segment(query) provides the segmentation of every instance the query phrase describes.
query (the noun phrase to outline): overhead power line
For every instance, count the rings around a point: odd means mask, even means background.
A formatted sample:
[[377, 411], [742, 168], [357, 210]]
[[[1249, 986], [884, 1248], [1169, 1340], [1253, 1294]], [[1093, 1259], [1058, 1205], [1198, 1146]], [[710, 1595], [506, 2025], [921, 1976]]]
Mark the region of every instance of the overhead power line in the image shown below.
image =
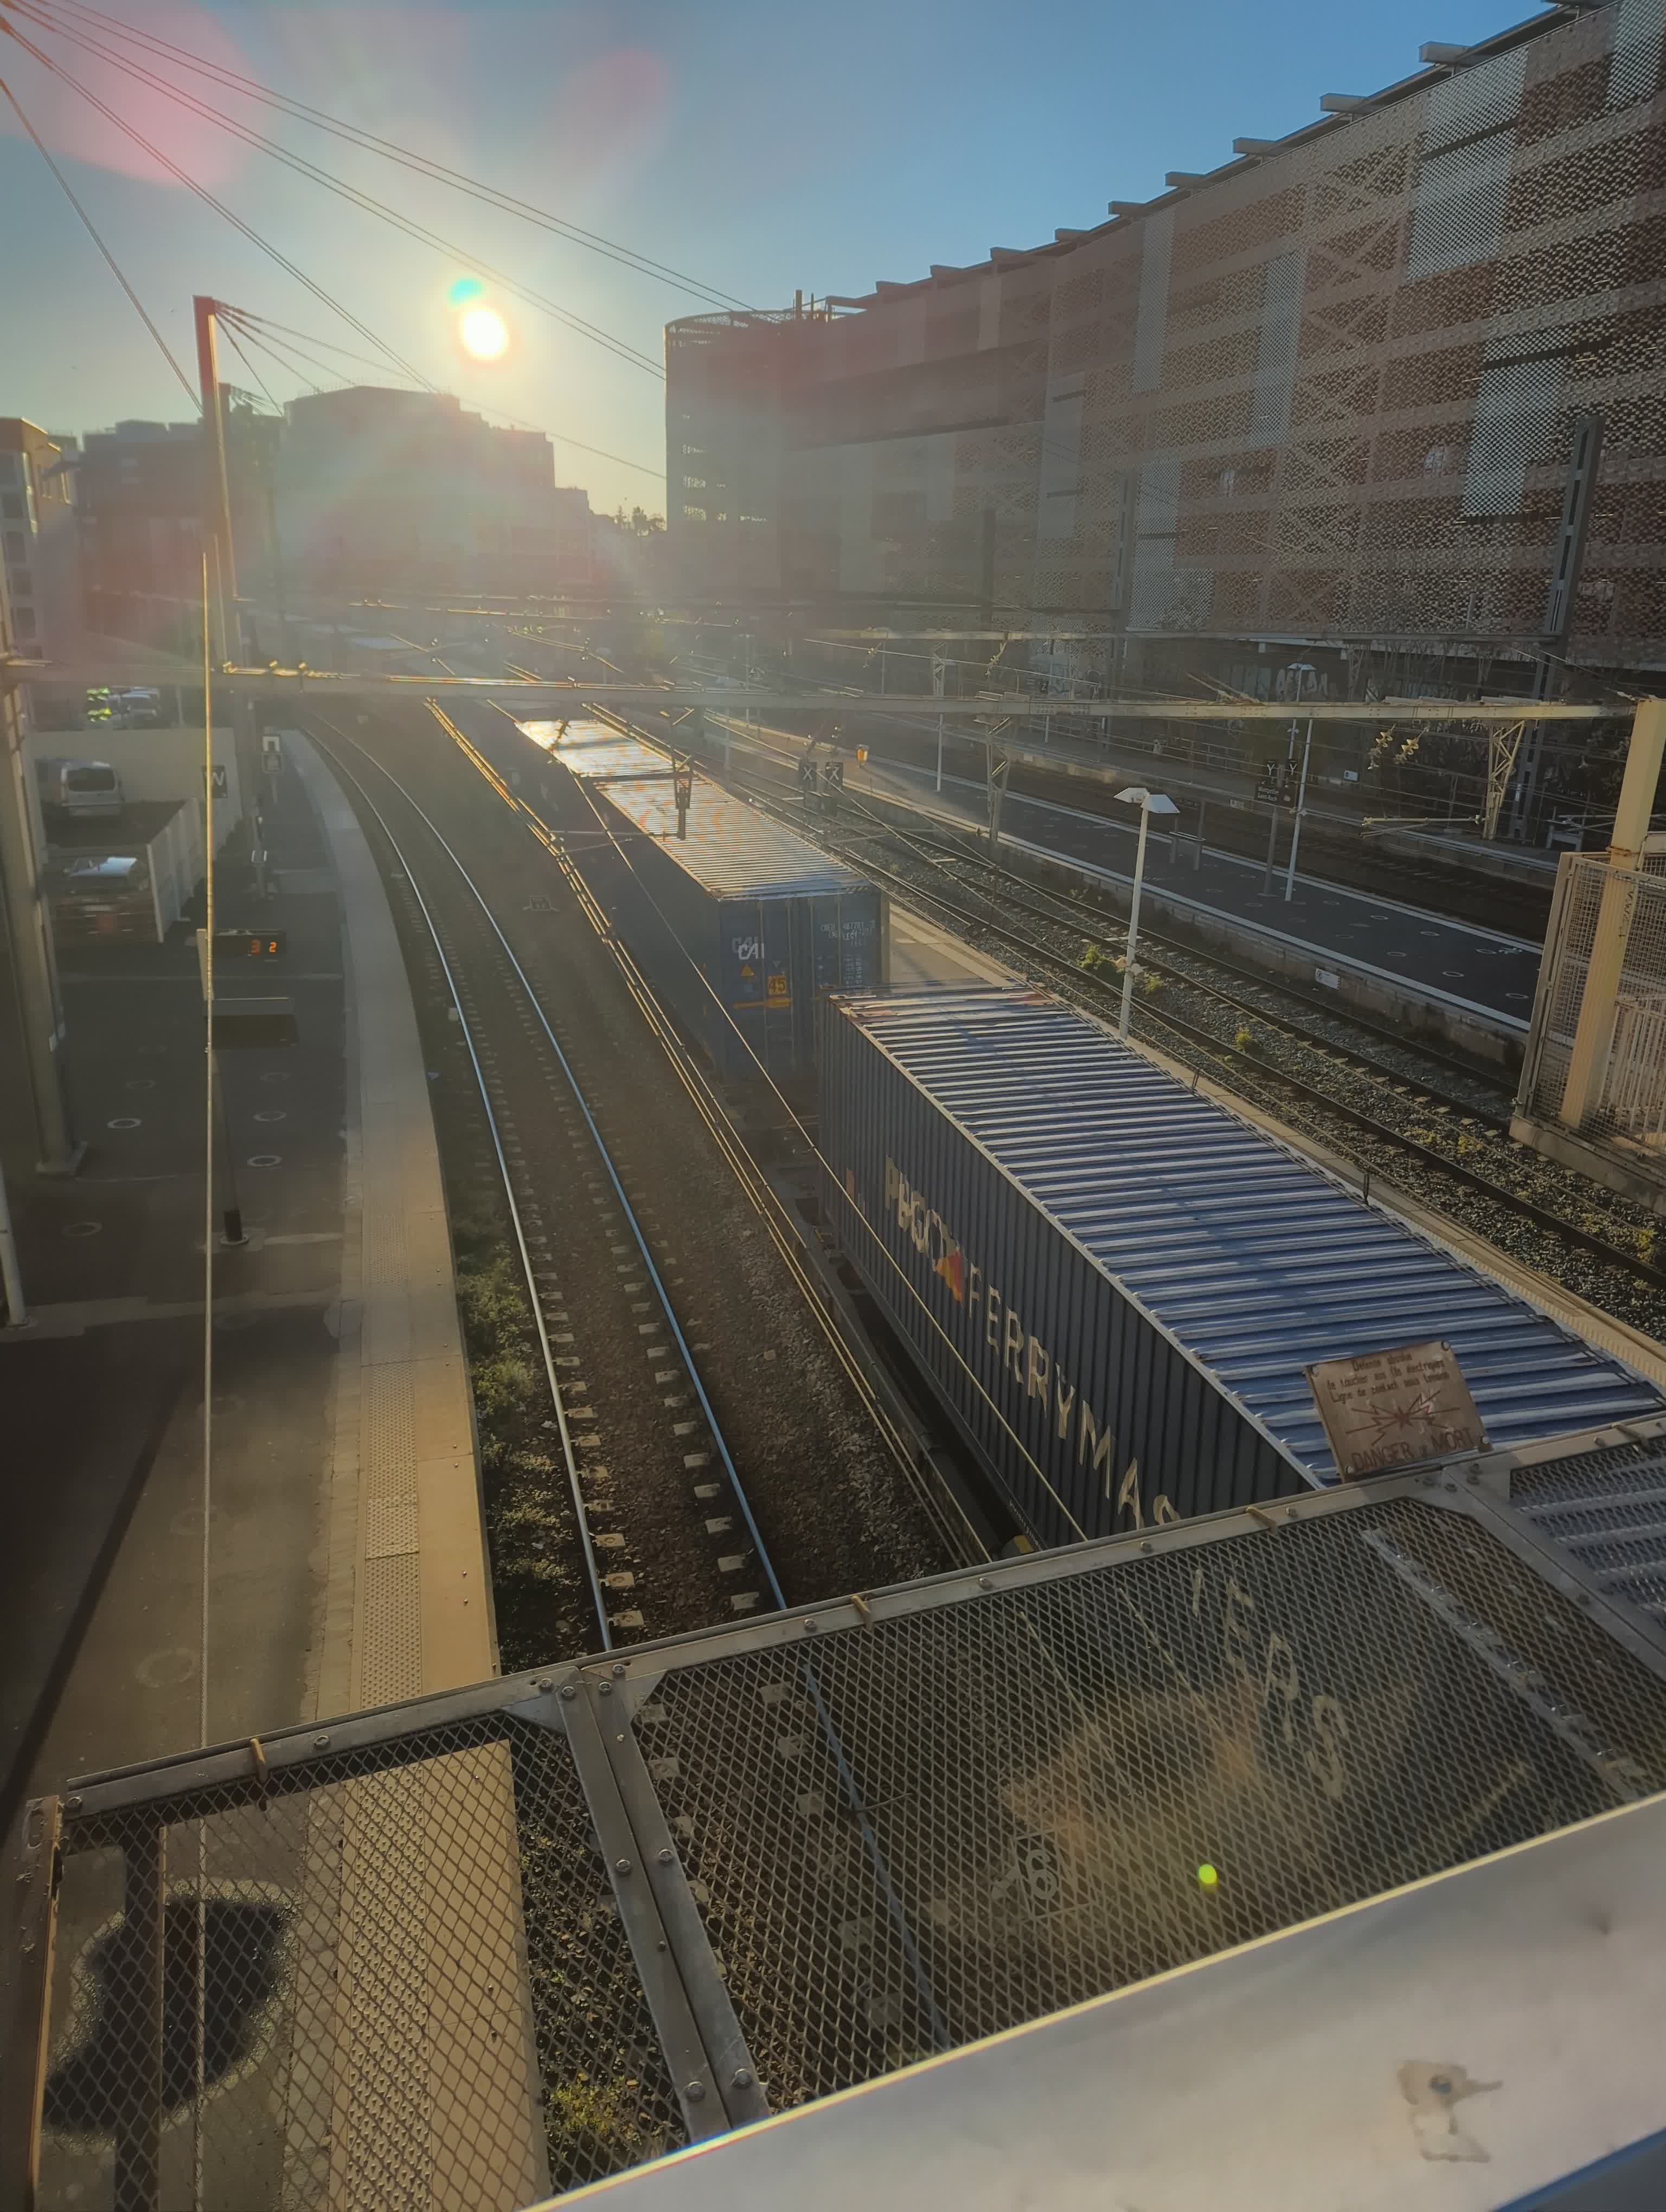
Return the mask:
[[105, 32], [237, 92], [524, 219], [615, 262], [665, 283], [711, 304], [746, 312], [748, 303], [682, 271], [409, 149], [344, 121], [303, 100], [273, 92], [256, 80], [209, 61], [152, 33], [143, 32], [102, 10], [75, 0], [47, 0], [51, 9], [71, 19], [91, 19]]
[[[356, 362], [366, 359], [315, 335], [298, 331], [222, 302], [218, 313], [229, 329], [234, 326], [250, 342], [277, 359], [314, 392], [320, 391], [286, 358], [288, 352], [331, 375], [338, 374], [325, 362], [318, 361], [291, 343], [295, 338]], [[514, 427], [547, 436], [551, 440], [662, 481], [665, 475], [663, 465], [648, 465], [592, 445], [566, 434], [475, 402], [477, 411]], [[291, 342], [282, 350], [268, 334], [276, 330]]]
[[246, 144], [265, 154], [423, 244], [492, 277], [502, 289], [634, 367], [663, 380], [662, 364], [627, 341], [578, 315], [395, 208], [234, 118], [112, 48], [64, 25], [36, 0], [8, 0], [8, 4], [26, 20], [111, 64], [136, 82], [143, 83]]
[[0, 76], [0, 88], [22, 126], [175, 376], [200, 411], [200, 398], [85, 209], [40, 137], [9, 82]]
[[217, 213], [323, 303], [372, 343], [415, 381], [431, 392], [437, 388], [360, 319], [182, 167], [48, 54], [25, 36], [6, 15], [0, 15], [0, 28], [55, 76], [72, 88], [176, 179]]
[[240, 342], [235, 330], [222, 314], [220, 320], [228, 342], [252, 377], [274, 413], [281, 417], [283, 411]]

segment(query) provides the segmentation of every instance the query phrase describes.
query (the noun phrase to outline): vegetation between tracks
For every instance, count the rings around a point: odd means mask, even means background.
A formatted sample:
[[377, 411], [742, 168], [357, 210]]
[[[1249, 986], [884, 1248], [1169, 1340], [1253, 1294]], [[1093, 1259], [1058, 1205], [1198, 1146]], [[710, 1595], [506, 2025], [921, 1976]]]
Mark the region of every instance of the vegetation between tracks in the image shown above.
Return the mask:
[[475, 1215], [453, 1225], [458, 1296], [474, 1401], [501, 1666], [505, 1673], [525, 1670], [571, 1654], [583, 1600], [574, 1561], [574, 1529], [564, 1474], [554, 1441], [548, 1386], [541, 1367], [525, 1285], [514, 1266], [501, 1221]]

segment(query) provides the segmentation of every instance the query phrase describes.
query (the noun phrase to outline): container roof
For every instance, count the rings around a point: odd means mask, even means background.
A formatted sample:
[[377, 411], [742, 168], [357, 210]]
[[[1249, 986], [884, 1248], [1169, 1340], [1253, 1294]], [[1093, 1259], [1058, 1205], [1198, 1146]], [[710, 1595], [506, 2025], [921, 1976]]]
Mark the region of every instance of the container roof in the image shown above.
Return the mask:
[[713, 895], [721, 897], [772, 897], [872, 891], [868, 879], [818, 850], [706, 777], [696, 775], [685, 840], [679, 839], [669, 757], [651, 745], [594, 722], [533, 722], [520, 725], [527, 736], [559, 760], [576, 778], [605, 786], [611, 804], [646, 835], [665, 842], [667, 854]]
[[1613, 1356], [1596, 1349], [1397, 1218], [1372, 1209], [1311, 1164], [1213, 1103], [1196, 1097], [1084, 1015], [1040, 994], [1000, 987], [843, 1001], [845, 1013], [1311, 1476], [1334, 1480], [1336, 1468], [1303, 1370], [1310, 1363], [1438, 1338], [1451, 1344], [1494, 1445], [1507, 1445], [1663, 1409], [1660, 1392]]

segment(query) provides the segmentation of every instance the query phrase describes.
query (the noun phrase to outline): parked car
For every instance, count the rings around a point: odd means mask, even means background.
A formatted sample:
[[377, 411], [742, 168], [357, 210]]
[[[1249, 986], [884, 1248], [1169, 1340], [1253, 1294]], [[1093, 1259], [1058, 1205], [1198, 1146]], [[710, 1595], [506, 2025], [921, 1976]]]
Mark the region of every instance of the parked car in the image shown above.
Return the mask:
[[100, 761], [67, 759], [57, 763], [46, 795], [49, 803], [61, 807], [68, 813], [83, 817], [113, 816], [121, 813], [125, 800], [119, 775], [111, 764]]

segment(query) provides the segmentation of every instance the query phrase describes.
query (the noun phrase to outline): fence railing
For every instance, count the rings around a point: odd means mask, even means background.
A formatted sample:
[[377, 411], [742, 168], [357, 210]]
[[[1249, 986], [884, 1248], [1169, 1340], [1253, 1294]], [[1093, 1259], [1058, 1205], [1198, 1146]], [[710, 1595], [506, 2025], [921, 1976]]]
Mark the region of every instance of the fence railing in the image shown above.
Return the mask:
[[1637, 870], [1612, 867], [1602, 854], [1562, 855], [1519, 1096], [1517, 1110], [1535, 1123], [1564, 1127], [1589, 1141], [1608, 1145], [1639, 1158], [1657, 1158], [1666, 1174], [1666, 876], [1652, 854]]
[[1586, 1817], [1666, 1786], [1666, 1663], [1656, 1632], [1550, 1548], [1528, 1520], [1458, 1477], [1400, 1474], [1321, 1495], [958, 1574], [80, 1782], [31, 1814], [33, 1859], [8, 1872], [8, 1956], [48, 2009], [40, 2072], [7, 2106], [11, 2158], [39, 2128], [39, 2204], [77, 2212], [292, 2212], [424, 2203], [505, 2211]]

